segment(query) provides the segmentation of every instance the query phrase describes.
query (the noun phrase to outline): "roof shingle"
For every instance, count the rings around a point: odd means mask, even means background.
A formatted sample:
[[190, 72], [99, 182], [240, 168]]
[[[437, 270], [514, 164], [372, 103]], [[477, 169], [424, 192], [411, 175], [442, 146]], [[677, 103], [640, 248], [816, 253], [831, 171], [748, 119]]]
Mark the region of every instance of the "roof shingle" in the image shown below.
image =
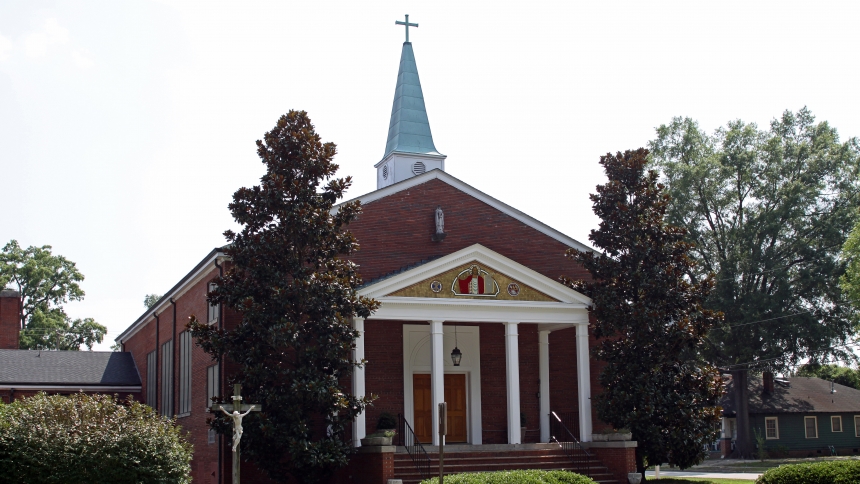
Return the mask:
[[7, 386], [16, 385], [86, 385], [137, 386], [141, 385], [141, 380], [131, 354], [124, 352], [55, 351], [18, 350], [0, 350], [0, 385]]

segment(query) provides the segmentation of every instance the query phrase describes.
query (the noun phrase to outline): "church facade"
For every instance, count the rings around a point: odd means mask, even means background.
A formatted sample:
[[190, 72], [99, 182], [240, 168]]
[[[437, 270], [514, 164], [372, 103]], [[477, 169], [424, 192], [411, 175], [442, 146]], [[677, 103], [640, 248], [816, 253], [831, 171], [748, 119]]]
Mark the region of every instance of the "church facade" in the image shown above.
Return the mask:
[[[359, 197], [364, 211], [349, 227], [362, 248], [352, 256], [364, 280], [358, 293], [378, 299], [382, 306], [369, 318], [352, 320], [361, 335], [356, 344], [355, 358], [368, 360], [347, 385], [354, 394], [379, 397], [352, 425], [352, 440], [360, 448], [362, 438], [375, 430], [378, 417], [385, 412], [397, 415], [429, 450], [440, 444], [435, 425], [439, 402], [448, 405], [448, 444], [464, 449], [524, 449], [551, 442], [551, 414], [560, 415], [578, 439], [603, 454], [604, 462], [619, 477], [633, 470], [633, 443], [627, 442], [614, 454], [590, 442], [594, 427], [602, 428], [591, 407], [591, 396], [599, 392], [597, 364], [588, 357], [594, 341], [589, 329], [588, 298], [559, 283], [559, 276], [588, 277], [586, 271], [564, 256], [568, 248], [585, 251], [592, 249], [445, 172], [446, 156], [437, 151], [432, 137], [411, 42], [403, 45], [385, 154], [377, 164], [377, 190]], [[215, 249], [116, 339], [132, 354], [141, 375], [141, 396], [164, 415], [176, 415], [195, 447], [193, 470], [195, 482], [229, 482], [230, 445], [208, 430], [206, 408], [212, 396], [226, 396], [225, 384], [234, 367], [227, 361], [222, 368], [194, 344], [184, 325], [191, 314], [227, 329], [242, 323], [240, 314], [207, 303], [206, 294], [215, 278], [231, 265], [222, 249]]]

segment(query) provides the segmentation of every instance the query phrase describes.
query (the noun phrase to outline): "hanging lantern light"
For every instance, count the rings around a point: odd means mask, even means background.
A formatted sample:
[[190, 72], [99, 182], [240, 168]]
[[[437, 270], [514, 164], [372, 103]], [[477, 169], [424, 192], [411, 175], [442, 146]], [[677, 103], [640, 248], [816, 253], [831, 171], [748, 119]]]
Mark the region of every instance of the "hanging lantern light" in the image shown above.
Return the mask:
[[452, 361], [454, 366], [459, 366], [462, 358], [462, 352], [458, 349], [457, 334], [457, 328], [455, 325], [455, 347], [451, 354]]

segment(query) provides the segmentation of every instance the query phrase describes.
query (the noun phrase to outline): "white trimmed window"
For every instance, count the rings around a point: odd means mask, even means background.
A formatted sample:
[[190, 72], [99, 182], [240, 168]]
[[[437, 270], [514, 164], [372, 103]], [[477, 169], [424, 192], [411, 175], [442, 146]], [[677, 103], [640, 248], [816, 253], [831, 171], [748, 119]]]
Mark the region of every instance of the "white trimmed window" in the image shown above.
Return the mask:
[[855, 431], [855, 435], [856, 437], [860, 437], [860, 416], [854, 416]]
[[766, 417], [765, 420], [766, 439], [770, 440], [779, 439], [778, 417]]
[[173, 401], [174, 403], [173, 366], [173, 361], [174, 357], [173, 350], [173, 341], [172, 339], [162, 345], [161, 350], [161, 403], [160, 410], [162, 415], [170, 417], [174, 417]]
[[146, 404], [153, 408], [157, 408], [157, 351], [154, 350], [147, 355], [147, 370], [146, 393]]
[[[219, 313], [220, 305], [218, 304], [211, 304], [211, 302], [208, 306], [208, 323], [211, 324], [218, 322]], [[214, 283], [210, 283], [208, 287], [209, 291], [210, 292], [214, 291], [218, 286]]]
[[812, 416], [810, 417], [804, 417], [805, 427], [805, 438], [810, 439], [818, 439], [817, 424], [817, 417]]
[[842, 421], [842, 420], [841, 416], [831, 416], [831, 431], [834, 432], [843, 432]]
[[183, 416], [191, 413], [191, 385], [192, 365], [191, 361], [192, 349], [192, 340], [190, 331], [185, 331], [179, 334], [179, 405], [178, 414]]
[[[213, 398], [220, 397], [219, 366], [217, 363], [207, 368], [207, 400], [206, 402], [207, 408], [213, 404]], [[216, 441], [216, 432], [210, 428], [208, 431], [208, 443], [213, 445]]]

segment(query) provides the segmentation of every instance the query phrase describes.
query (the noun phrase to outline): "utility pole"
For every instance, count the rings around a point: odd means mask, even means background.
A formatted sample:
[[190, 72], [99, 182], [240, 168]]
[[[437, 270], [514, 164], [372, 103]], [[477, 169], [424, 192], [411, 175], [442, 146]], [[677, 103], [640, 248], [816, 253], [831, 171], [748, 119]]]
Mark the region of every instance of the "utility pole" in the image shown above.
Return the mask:
[[242, 425], [242, 419], [253, 411], [262, 411], [262, 405], [256, 404], [242, 404], [241, 385], [235, 383], [232, 399], [232, 413], [225, 410], [224, 404], [214, 404], [209, 407], [210, 412], [214, 412], [221, 411], [233, 420], [233, 424], [234, 430], [233, 435], [232, 458], [232, 484], [240, 484], [240, 450], [239, 446], [243, 432]]

